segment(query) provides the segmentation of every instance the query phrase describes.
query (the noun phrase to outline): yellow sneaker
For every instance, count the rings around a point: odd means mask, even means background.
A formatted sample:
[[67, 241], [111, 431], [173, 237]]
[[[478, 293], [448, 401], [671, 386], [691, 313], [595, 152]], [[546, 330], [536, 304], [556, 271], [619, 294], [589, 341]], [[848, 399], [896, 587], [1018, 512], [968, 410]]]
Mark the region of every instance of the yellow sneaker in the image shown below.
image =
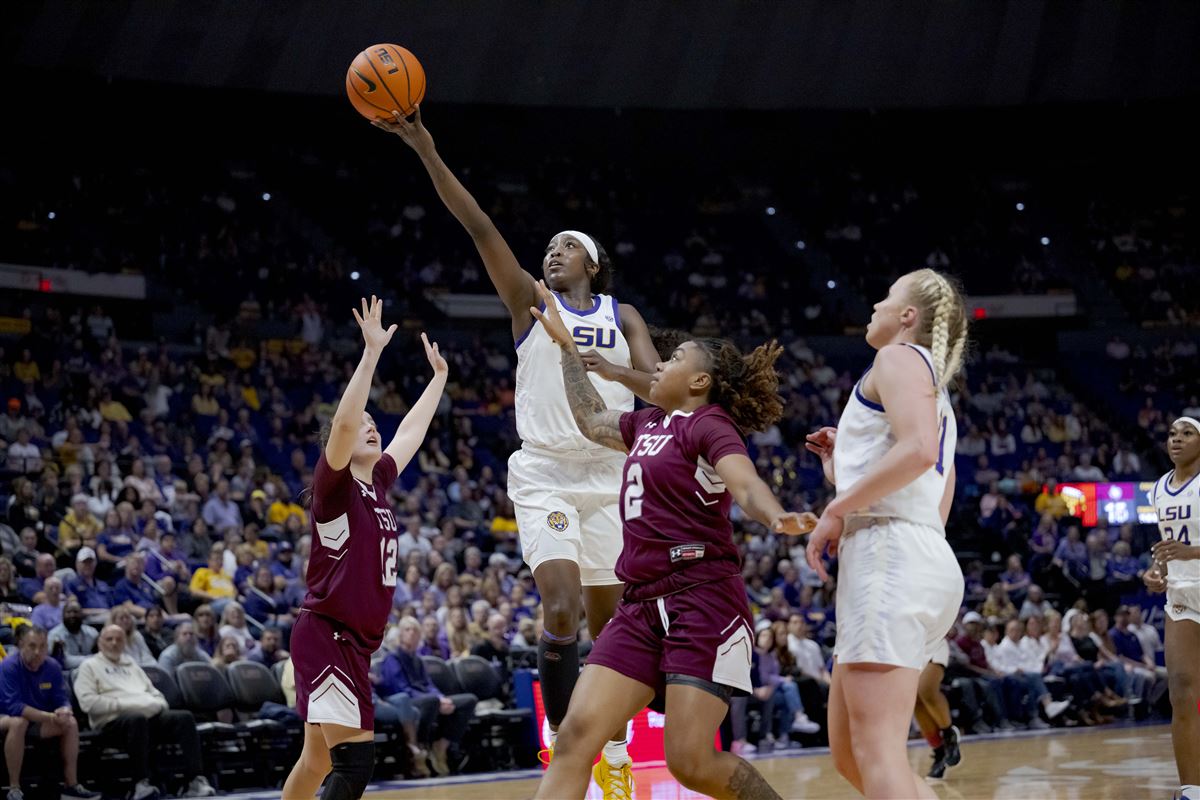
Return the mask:
[[592, 773], [593, 778], [602, 791], [604, 800], [632, 800], [634, 796], [634, 784], [630, 763], [618, 767], [608, 763], [603, 757], [594, 765]]
[[538, 758], [541, 764], [548, 767], [553, 756], [554, 748], [552, 744], [550, 747], [543, 749], [538, 752]]

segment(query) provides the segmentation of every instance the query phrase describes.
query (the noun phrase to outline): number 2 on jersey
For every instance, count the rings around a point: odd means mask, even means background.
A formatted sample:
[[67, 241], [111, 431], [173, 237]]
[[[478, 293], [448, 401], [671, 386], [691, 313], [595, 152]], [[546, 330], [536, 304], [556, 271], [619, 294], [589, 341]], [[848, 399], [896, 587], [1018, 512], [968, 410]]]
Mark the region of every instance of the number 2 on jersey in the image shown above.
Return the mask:
[[631, 520], [640, 517], [642, 512], [642, 499], [644, 492], [644, 487], [642, 483], [642, 467], [640, 463], [634, 462], [628, 465], [626, 484], [624, 491], [624, 520]]
[[381, 538], [380, 543], [383, 585], [393, 587], [397, 585], [398, 550], [398, 544], [396, 538]]

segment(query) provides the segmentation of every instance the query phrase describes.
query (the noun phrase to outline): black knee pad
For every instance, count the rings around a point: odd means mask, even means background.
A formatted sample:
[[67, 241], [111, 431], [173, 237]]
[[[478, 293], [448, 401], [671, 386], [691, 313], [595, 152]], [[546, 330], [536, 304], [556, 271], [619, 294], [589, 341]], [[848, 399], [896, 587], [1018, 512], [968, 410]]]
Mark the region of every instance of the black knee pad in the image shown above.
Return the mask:
[[331, 748], [330, 755], [332, 770], [325, 782], [321, 795], [321, 800], [359, 800], [370, 781], [373, 772], [375, 753], [375, 746], [373, 742], [347, 742]]

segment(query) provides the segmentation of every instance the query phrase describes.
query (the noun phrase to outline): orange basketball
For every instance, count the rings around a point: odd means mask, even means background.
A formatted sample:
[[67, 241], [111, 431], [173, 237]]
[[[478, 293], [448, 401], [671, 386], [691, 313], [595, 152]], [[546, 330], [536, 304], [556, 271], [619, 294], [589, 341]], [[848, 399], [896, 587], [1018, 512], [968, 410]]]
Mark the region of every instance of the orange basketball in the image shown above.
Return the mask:
[[393, 44], [378, 44], [365, 49], [354, 58], [346, 74], [346, 88], [349, 99], [357, 111], [368, 119], [392, 119], [392, 109], [408, 117], [425, 96], [426, 76], [423, 68], [413, 54], [406, 49]]

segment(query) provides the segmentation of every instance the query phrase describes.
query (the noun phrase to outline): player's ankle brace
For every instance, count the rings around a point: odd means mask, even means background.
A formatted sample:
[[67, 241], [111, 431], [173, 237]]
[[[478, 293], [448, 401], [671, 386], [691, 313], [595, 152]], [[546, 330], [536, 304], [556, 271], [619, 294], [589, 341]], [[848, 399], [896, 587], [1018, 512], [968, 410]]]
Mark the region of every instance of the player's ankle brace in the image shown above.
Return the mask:
[[576, 637], [547, 639], [545, 634], [538, 642], [538, 666], [545, 713], [550, 724], [556, 727], [562, 722], [568, 708], [571, 695], [579, 675], [579, 659]]
[[359, 800], [370, 781], [373, 771], [376, 745], [372, 742], [346, 742], [329, 749], [332, 768], [320, 796], [321, 800]]

